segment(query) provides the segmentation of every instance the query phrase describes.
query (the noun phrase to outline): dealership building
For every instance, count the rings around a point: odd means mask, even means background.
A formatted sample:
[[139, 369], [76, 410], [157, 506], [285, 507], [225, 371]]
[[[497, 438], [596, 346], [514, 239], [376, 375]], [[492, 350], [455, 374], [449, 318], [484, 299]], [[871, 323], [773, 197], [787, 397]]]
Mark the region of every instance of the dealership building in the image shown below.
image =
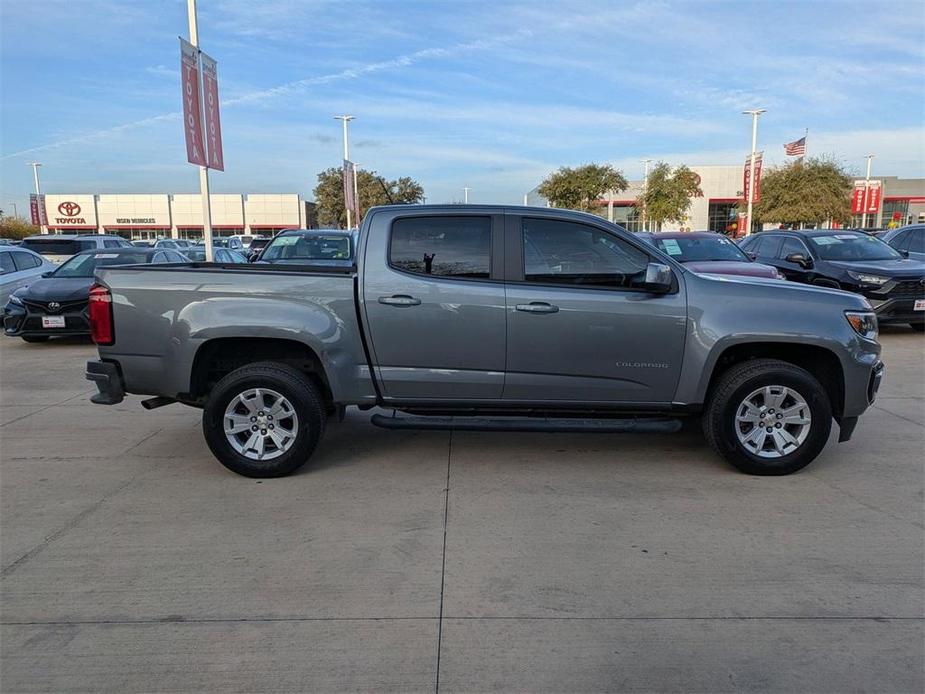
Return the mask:
[[[664, 231], [684, 229], [694, 230], [732, 231], [731, 226], [737, 222], [739, 205], [743, 204], [743, 182], [744, 166], [740, 165], [689, 166], [699, 178], [702, 194], [692, 199], [686, 219], [681, 222], [666, 222], [661, 226]], [[925, 178], [905, 179], [893, 176], [877, 176], [876, 180], [882, 181], [882, 202], [878, 212], [867, 216], [866, 227], [871, 228], [885, 227], [894, 217], [900, 225], [916, 222], [925, 222]], [[635, 199], [643, 191], [644, 181], [629, 181], [628, 189], [619, 193], [609, 192], [598, 203], [598, 214], [632, 231], [640, 231], [642, 226]], [[526, 197], [527, 205], [545, 206], [549, 203], [534, 188]], [[850, 226], [861, 227], [862, 215], [857, 215]]]
[[[49, 233], [102, 233], [115, 234], [134, 240], [164, 237], [199, 239], [203, 234], [203, 214], [202, 197], [198, 194], [45, 194], [44, 201]], [[270, 235], [284, 228], [315, 228], [315, 204], [301, 200], [297, 194], [211, 194], [211, 227], [215, 236], [229, 236], [237, 234], [257, 234]]]

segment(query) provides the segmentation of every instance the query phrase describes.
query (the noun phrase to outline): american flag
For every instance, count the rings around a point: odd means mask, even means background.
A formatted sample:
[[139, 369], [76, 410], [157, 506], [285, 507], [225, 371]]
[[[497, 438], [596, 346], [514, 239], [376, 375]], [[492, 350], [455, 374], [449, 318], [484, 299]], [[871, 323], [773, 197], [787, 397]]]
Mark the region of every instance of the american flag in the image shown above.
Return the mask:
[[806, 136], [792, 142], [784, 144], [785, 154], [789, 156], [805, 156]]

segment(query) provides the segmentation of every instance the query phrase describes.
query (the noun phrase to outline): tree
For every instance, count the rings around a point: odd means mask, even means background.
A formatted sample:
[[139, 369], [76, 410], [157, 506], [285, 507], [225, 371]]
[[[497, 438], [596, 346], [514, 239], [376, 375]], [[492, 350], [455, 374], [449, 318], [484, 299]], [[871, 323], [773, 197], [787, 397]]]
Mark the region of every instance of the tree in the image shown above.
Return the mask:
[[800, 160], [765, 172], [761, 180], [761, 200], [752, 207], [756, 222], [784, 223], [798, 226], [805, 223], [818, 224], [831, 220], [843, 223], [848, 222], [851, 216], [850, 199], [853, 178], [836, 162], [825, 158], [811, 158], [804, 161]]
[[702, 195], [699, 176], [683, 164], [672, 170], [666, 162], [658, 162], [649, 174], [646, 188], [637, 198], [637, 209], [645, 210], [646, 219], [656, 222], [658, 230], [665, 221], [682, 222], [686, 217], [693, 197]]
[[5, 238], [15, 240], [19, 240], [35, 234], [39, 234], [39, 228], [33, 225], [25, 219], [20, 217], [2, 217], [0, 220], [0, 238]]
[[621, 192], [628, 188], [628, 184], [622, 173], [609, 165], [588, 164], [576, 168], [562, 167], [547, 177], [538, 188], [538, 193], [558, 207], [588, 211], [592, 210], [603, 194], [608, 191]]
[[[372, 206], [394, 203], [417, 203], [423, 199], [423, 187], [411, 177], [402, 177], [392, 181], [383, 180], [375, 171], [357, 170], [357, 188], [361, 215]], [[342, 172], [341, 167], [333, 167], [318, 173], [318, 183], [314, 190], [319, 223], [323, 226], [346, 227], [346, 216]]]

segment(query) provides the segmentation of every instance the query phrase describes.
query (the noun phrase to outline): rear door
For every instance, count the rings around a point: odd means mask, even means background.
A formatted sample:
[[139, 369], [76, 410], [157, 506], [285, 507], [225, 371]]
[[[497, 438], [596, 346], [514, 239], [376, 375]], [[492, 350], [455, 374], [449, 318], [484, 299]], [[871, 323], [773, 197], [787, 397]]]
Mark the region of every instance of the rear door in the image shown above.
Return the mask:
[[669, 403], [674, 397], [683, 357], [687, 314], [683, 278], [679, 276], [676, 290], [668, 294], [656, 294], [637, 288], [654, 251], [625, 237], [612, 228], [567, 220], [509, 214], [506, 221], [507, 294], [507, 371], [503, 396], [505, 401], [598, 403]]
[[363, 307], [372, 357], [385, 399], [402, 401], [436, 399], [443, 401], [496, 400], [501, 397], [504, 380], [505, 354], [505, 313], [503, 269], [503, 214], [463, 207], [451, 214], [411, 215], [395, 211], [379, 212], [371, 222], [371, 233], [367, 234], [362, 276]]

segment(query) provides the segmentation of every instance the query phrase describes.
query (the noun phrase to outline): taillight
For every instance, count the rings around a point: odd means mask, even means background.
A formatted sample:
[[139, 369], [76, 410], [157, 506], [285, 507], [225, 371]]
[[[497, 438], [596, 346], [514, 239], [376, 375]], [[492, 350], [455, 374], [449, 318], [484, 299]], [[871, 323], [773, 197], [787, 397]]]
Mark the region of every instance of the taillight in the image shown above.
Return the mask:
[[100, 284], [95, 284], [90, 288], [88, 310], [92, 341], [99, 345], [112, 345], [114, 341], [114, 330], [112, 306], [112, 297], [109, 288]]

